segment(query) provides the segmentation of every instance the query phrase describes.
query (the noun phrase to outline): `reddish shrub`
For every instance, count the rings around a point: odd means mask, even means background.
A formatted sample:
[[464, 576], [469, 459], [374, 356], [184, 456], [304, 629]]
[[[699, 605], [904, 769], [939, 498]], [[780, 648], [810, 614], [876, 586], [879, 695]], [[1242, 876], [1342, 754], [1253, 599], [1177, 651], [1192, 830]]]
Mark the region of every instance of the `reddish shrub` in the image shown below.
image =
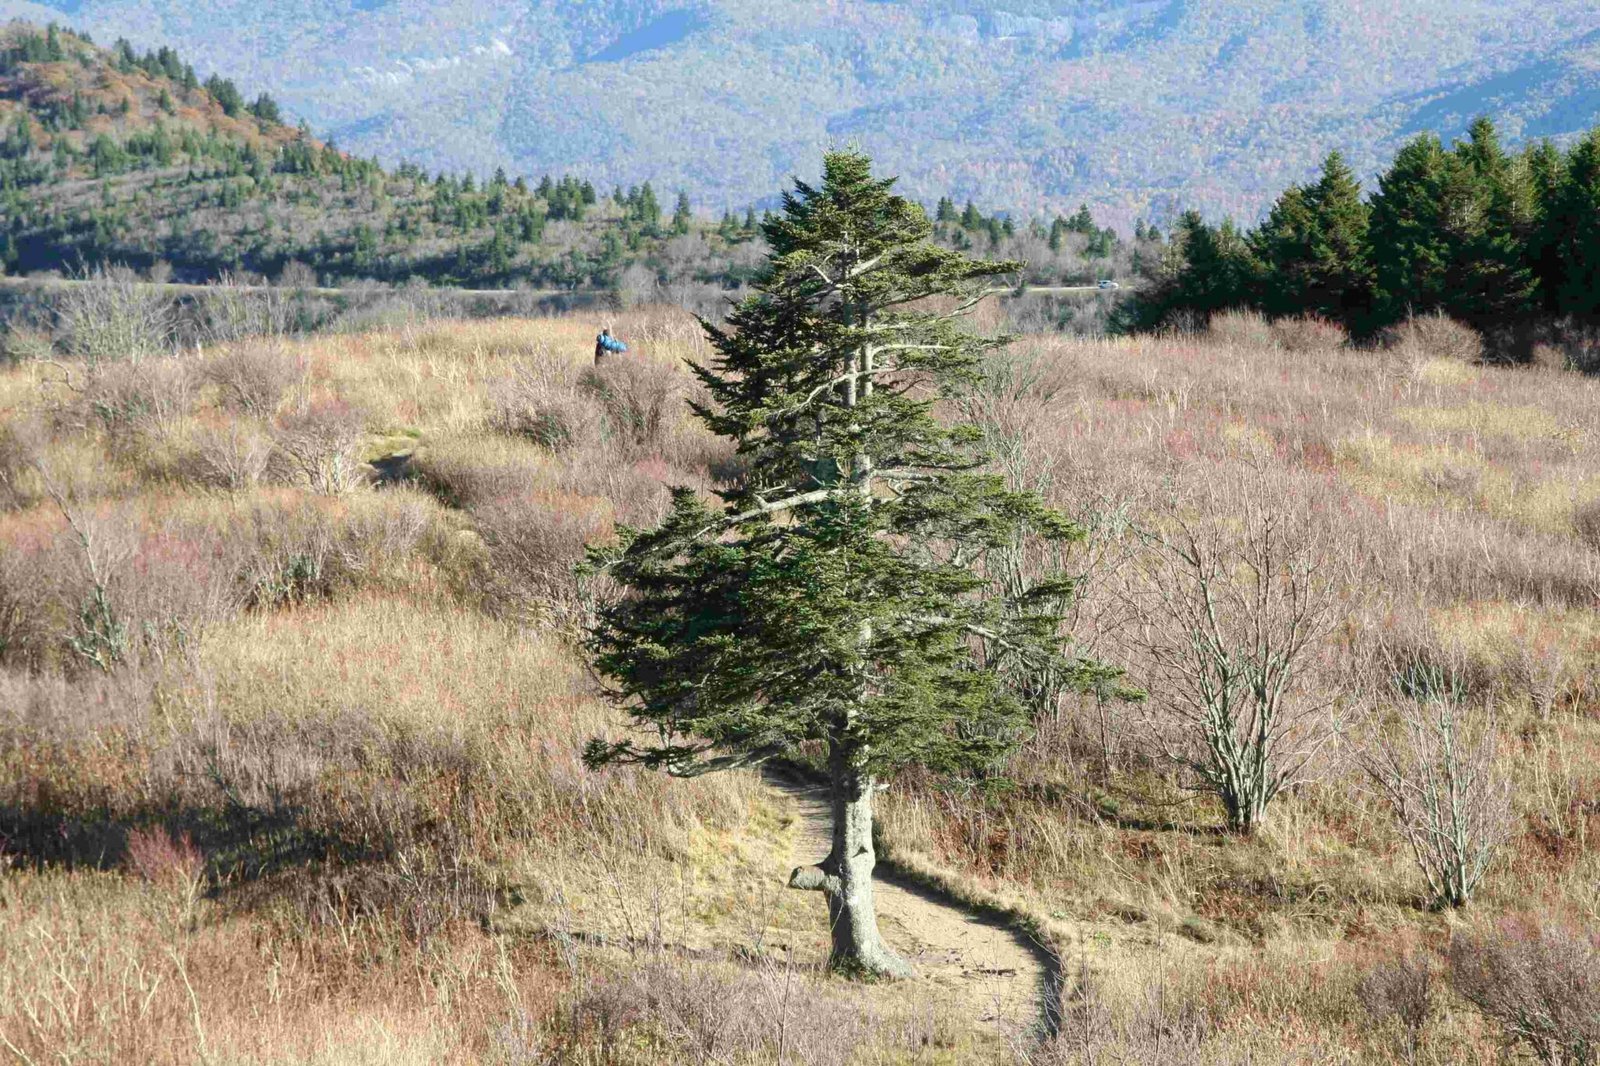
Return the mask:
[[1490, 931], [1457, 935], [1448, 951], [1449, 980], [1454, 989], [1486, 1018], [1499, 1026], [1509, 1044], [1525, 1047], [1541, 1062], [1555, 1066], [1591, 1066], [1600, 1061], [1600, 938], [1556, 925], [1542, 925], [1533, 919], [1506, 920]]

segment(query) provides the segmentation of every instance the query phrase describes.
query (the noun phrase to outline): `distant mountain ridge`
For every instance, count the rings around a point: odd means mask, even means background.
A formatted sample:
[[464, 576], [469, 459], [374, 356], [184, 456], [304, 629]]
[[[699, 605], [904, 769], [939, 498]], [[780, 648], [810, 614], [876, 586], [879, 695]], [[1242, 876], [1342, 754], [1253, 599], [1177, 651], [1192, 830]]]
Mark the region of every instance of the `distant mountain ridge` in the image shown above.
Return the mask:
[[1305, 178], [1329, 148], [1342, 148], [1362, 174], [1376, 170], [1406, 134], [1426, 128], [1454, 136], [1477, 112], [1492, 111], [1510, 136], [1567, 136], [1600, 121], [1600, 7], [1586, 0], [1400, 0], [1382, 7], [1323, 0], [608, 0], [579, 4], [526, 0], [490, 5], [463, 0], [304, 0], [277, 2], [144, 0], [0, 0], [0, 13], [59, 17], [104, 39], [124, 35], [141, 47], [168, 44], [193, 57], [202, 74], [225, 70], [249, 93], [266, 90], [343, 147], [394, 162], [528, 174], [570, 171], [605, 187], [649, 181], [686, 189], [712, 210], [762, 200], [836, 141], [857, 141], [922, 198], [948, 195], [1026, 214], [1091, 204], [1098, 215], [1126, 227], [1138, 216], [1168, 219], [1181, 207], [1252, 217], [1287, 183]]

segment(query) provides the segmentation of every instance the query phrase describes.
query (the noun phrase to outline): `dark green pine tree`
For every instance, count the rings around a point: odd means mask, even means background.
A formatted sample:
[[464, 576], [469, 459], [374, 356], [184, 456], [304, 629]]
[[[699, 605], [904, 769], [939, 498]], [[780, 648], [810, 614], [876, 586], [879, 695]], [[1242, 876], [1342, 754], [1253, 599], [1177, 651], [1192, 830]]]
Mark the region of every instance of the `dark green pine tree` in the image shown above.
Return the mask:
[[1578, 142], [1568, 154], [1565, 170], [1547, 215], [1546, 230], [1554, 258], [1559, 267], [1559, 281], [1554, 296], [1555, 309], [1561, 314], [1591, 318], [1600, 317], [1600, 128]]
[[[1071, 583], [1061, 576], [1040, 582], [1019, 602], [1001, 602], [975, 567], [1024, 528], [1055, 542], [1075, 539], [1081, 531], [1030, 493], [1008, 491], [1000, 478], [983, 471], [973, 428], [940, 424], [933, 412], [939, 400], [975, 381], [982, 360], [1003, 342], [978, 337], [963, 325], [993, 279], [1019, 265], [975, 261], [929, 241], [932, 226], [921, 207], [895, 194], [861, 153], [828, 154], [820, 186], [799, 183], [764, 230], [772, 254], [753, 295], [734, 310], [725, 329], [705, 324], [717, 357], [699, 373], [711, 400], [695, 412], [714, 432], [735, 440], [752, 473], [748, 483], [711, 505], [688, 488], [675, 490], [670, 514], [656, 530], [623, 532], [618, 546], [590, 556], [626, 593], [600, 611], [589, 643], [597, 668], [652, 741], [591, 742], [590, 765], [632, 761], [686, 775], [815, 749], [825, 750], [833, 807], [832, 850], [818, 865], [794, 870], [791, 886], [824, 892], [832, 922], [832, 962], [847, 971], [889, 976], [910, 972], [879, 936], [873, 902], [873, 797], [881, 781], [910, 765], [950, 772], [989, 765], [1028, 724], [1023, 703], [1005, 684], [1019, 663], [1064, 670], [1080, 685], [1112, 686], [1114, 672], [1066, 655], [1061, 620], [1045, 605]], [[930, 296], [947, 298], [947, 312], [926, 310]]]
[[1425, 133], [1403, 146], [1379, 182], [1379, 190], [1372, 200], [1370, 233], [1375, 279], [1375, 312], [1378, 322], [1395, 322], [1412, 313], [1423, 314], [1443, 307], [1448, 296], [1448, 275], [1453, 254], [1445, 226], [1445, 193], [1452, 165], [1437, 136]]
[[1528, 239], [1532, 233], [1536, 216], [1535, 192], [1530, 171], [1503, 151], [1493, 121], [1482, 116], [1471, 125], [1468, 139], [1455, 146], [1456, 171], [1446, 186], [1446, 224], [1452, 246], [1449, 312], [1464, 320], [1500, 324], [1535, 310], [1537, 279], [1526, 257]]
[[1562, 268], [1557, 251], [1562, 235], [1552, 226], [1553, 213], [1566, 177], [1566, 160], [1562, 152], [1547, 138], [1526, 148], [1523, 154], [1523, 165], [1527, 172], [1533, 200], [1533, 221], [1524, 248], [1524, 258], [1537, 284], [1541, 311], [1551, 314], [1556, 313], [1562, 278]]
[[1146, 325], [1155, 326], [1174, 312], [1189, 312], [1202, 316], [1258, 304], [1261, 281], [1261, 265], [1231, 219], [1213, 228], [1198, 213], [1192, 210], [1179, 217], [1169, 255], [1175, 264], [1153, 298], [1140, 306]]
[[686, 235], [689, 231], [692, 218], [692, 207], [687, 193], [679, 191], [672, 220], [672, 232], [677, 235]]
[[1289, 188], [1277, 202], [1263, 226], [1250, 239], [1254, 251], [1266, 269], [1263, 308], [1274, 315], [1312, 314], [1348, 324], [1366, 320], [1371, 297], [1371, 271], [1367, 246], [1369, 218], [1358, 181], [1337, 151], [1326, 158], [1320, 179], [1310, 186]]

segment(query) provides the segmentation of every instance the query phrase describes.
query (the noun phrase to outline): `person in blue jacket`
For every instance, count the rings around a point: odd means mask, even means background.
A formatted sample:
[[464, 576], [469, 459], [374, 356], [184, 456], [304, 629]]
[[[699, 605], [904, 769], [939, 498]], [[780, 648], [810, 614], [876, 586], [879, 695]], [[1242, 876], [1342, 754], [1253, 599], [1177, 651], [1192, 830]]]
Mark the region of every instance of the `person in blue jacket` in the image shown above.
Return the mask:
[[620, 354], [628, 351], [627, 345], [612, 335], [608, 326], [604, 327], [596, 339], [595, 352], [595, 365], [599, 367], [604, 356], [611, 354]]

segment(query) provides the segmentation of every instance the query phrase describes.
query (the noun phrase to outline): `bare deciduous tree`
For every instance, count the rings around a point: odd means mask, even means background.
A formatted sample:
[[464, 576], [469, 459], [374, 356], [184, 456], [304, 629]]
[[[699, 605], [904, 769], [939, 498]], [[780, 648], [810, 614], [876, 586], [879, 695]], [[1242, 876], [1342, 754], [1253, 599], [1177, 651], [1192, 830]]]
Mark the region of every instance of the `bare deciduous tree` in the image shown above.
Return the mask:
[[1363, 762], [1384, 796], [1438, 906], [1465, 907], [1487, 872], [1498, 850], [1510, 836], [1513, 823], [1509, 779], [1499, 765], [1491, 713], [1470, 716], [1456, 684], [1436, 685], [1427, 697], [1398, 700], [1391, 734], [1369, 745]]
[[1271, 490], [1260, 468], [1245, 476], [1246, 484], [1209, 497], [1199, 518], [1180, 517], [1143, 573], [1142, 620], [1130, 636], [1139, 663], [1132, 675], [1151, 690], [1143, 718], [1149, 737], [1160, 753], [1194, 775], [1196, 789], [1213, 794], [1222, 802], [1230, 829], [1248, 834], [1261, 825], [1274, 798], [1304, 778], [1317, 756], [1337, 732], [1338, 687], [1310, 685], [1308, 678], [1335, 623], [1337, 602], [1325, 570], [1324, 545], [1303, 512], [1303, 502]]

